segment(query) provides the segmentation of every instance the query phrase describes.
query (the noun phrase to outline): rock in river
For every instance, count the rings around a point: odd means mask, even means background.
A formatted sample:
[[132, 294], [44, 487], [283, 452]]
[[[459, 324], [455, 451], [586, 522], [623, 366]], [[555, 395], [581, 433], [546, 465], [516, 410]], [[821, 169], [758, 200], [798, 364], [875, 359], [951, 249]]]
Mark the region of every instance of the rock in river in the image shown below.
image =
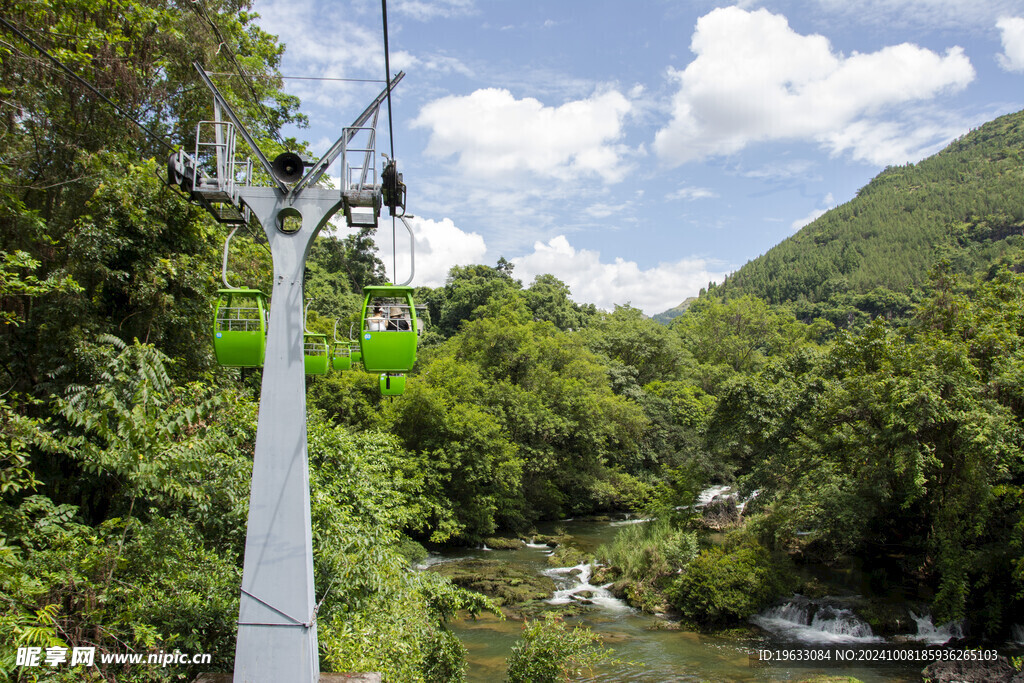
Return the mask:
[[502, 606], [512, 606], [535, 600], [542, 600], [551, 596], [555, 589], [555, 583], [551, 578], [533, 573], [529, 571], [498, 560], [467, 559], [458, 561], [436, 564], [429, 569], [446, 576], [459, 586], [481, 593], [493, 598]]

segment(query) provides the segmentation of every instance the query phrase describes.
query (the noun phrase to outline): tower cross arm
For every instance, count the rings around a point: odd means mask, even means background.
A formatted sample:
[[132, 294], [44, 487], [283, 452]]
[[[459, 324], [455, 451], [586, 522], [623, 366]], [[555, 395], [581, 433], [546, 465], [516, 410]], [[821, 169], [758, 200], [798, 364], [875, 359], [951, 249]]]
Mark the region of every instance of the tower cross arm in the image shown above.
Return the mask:
[[294, 187], [292, 192], [299, 192], [305, 187], [318, 181], [330, 165], [334, 162], [345, 146], [355, 135], [354, 129], [362, 127], [379, 108], [386, 98], [388, 94], [404, 77], [405, 73], [400, 70], [385, 88], [352, 124], [346, 130], [324, 155]]
[[289, 187], [274, 175], [271, 163], [263, 153], [251, 135], [242, 123], [226, 100], [216, 87], [200, 64], [194, 62], [194, 66], [199, 73], [201, 78], [213, 94], [216, 101], [226, 114], [253, 152], [280, 192], [286, 196], [289, 192]]

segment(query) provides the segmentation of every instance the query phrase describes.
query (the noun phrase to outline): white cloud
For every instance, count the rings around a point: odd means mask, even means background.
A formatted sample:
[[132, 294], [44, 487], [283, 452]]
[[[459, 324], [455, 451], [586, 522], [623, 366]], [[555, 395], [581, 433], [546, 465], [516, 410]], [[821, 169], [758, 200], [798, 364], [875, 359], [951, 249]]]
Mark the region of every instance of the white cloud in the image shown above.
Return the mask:
[[921, 26], [930, 30], [941, 29], [956, 29], [961, 31], [968, 27], [988, 28], [996, 18], [1020, 11], [1021, 0], [818, 0], [818, 4], [825, 10], [841, 14], [849, 21], [861, 25], [880, 25], [888, 28], [911, 29]]
[[437, 18], [450, 18], [475, 12], [474, 0], [399, 0], [394, 6], [395, 12], [420, 21], [426, 21]]
[[[417, 216], [409, 219], [416, 241], [414, 285], [419, 286], [438, 287], [444, 283], [451, 266], [483, 263], [487, 249], [484, 238], [475, 232], [466, 232], [457, 227], [449, 217], [438, 221]], [[388, 274], [403, 281], [408, 274], [408, 233], [399, 226], [397, 266], [398, 273], [393, 275], [391, 260], [386, 258], [391, 252], [389, 230], [378, 232], [379, 252], [388, 267]]]
[[835, 200], [833, 194], [829, 193], [821, 200], [825, 208], [812, 210], [808, 215], [792, 222], [790, 228], [795, 232], [801, 229], [823, 215], [829, 210], [835, 206]]
[[673, 200], [680, 200], [693, 201], [698, 199], [715, 198], [719, 196], [716, 192], [708, 188], [685, 186], [667, 195], [666, 199]]
[[[320, 79], [379, 79], [381, 83], [358, 83], [335, 80], [286, 80], [286, 91], [301, 98], [304, 110], [311, 104], [331, 112], [332, 117], [337, 117], [337, 111], [354, 109], [353, 117], [383, 89], [384, 65], [383, 36], [377, 20], [369, 24], [360, 23], [361, 17], [344, 4], [317, 0], [259, 0], [260, 27], [277, 36], [286, 47], [282, 63], [282, 73], [287, 76]], [[443, 74], [456, 73], [468, 76], [472, 71], [457, 59], [441, 54], [422, 54], [417, 56], [392, 46], [390, 63], [392, 74], [415, 67]], [[409, 2], [398, 6], [408, 13], [421, 12], [425, 18], [429, 7], [454, 11], [464, 5], [472, 8], [472, 0], [449, 0], [445, 2]], [[333, 118], [327, 125], [338, 126], [338, 122]], [[401, 95], [403, 85], [395, 91]]]
[[741, 172], [741, 176], [763, 180], [776, 181], [787, 180], [795, 178], [809, 178], [811, 169], [816, 165], [814, 161], [802, 159], [785, 162], [774, 162], [763, 165], [756, 169]]
[[1006, 71], [1024, 71], [1024, 18], [1016, 17], [1003, 17], [998, 20], [996, 26], [1001, 32], [1001, 37], [1003, 48], [1003, 53], [996, 56], [999, 63]]
[[600, 252], [574, 248], [564, 236], [560, 235], [545, 243], [536, 241], [533, 252], [510, 260], [515, 266], [515, 276], [527, 283], [539, 274], [551, 273], [569, 286], [573, 300], [579, 303], [593, 303], [604, 310], [612, 310], [616, 304], [623, 305], [627, 303], [652, 315], [676, 306], [689, 296], [694, 296], [711, 281], [721, 281], [726, 272], [712, 269], [722, 265], [702, 259], [685, 259], [670, 263], [661, 263], [651, 268], [641, 269], [636, 262], [617, 258], [611, 263], [602, 263]]
[[429, 129], [430, 135], [425, 153], [436, 158], [456, 156], [460, 172], [466, 176], [511, 181], [525, 173], [545, 178], [573, 177], [580, 174], [599, 177], [608, 182], [620, 181], [626, 171], [622, 160], [627, 150], [616, 142], [622, 137], [624, 120], [631, 108], [629, 101], [619, 92], [612, 90], [597, 93], [588, 98], [569, 102], [557, 107], [547, 106], [533, 98], [516, 99], [508, 90], [490, 88], [476, 91], [468, 96], [449, 96], [430, 102], [422, 108], [412, 126]]
[[615, 214], [623, 214], [633, 203], [627, 202], [615, 205], [601, 202], [588, 206], [585, 210], [586, 214], [595, 218], [606, 218]]
[[792, 222], [790, 227], [792, 231], [796, 232], [826, 213], [828, 209], [816, 209], [811, 211], [808, 215]]
[[[699, 19], [690, 46], [696, 57], [683, 71], [669, 71], [680, 87], [672, 101], [672, 121], [655, 135], [654, 149], [666, 162], [675, 165], [712, 156], [736, 153], [752, 143], [774, 140], [814, 140], [836, 154], [849, 151], [855, 158], [874, 161], [879, 155], [871, 147], [879, 138], [890, 139], [925, 127], [928, 121], [899, 119], [908, 104], [930, 100], [945, 92], [960, 90], [974, 79], [975, 71], [960, 47], [952, 47], [942, 55], [906, 42], [870, 53], [836, 54], [827, 39], [820, 35], [800, 35], [791, 29], [786, 18], [763, 9], [751, 12], [735, 7], [714, 10]], [[904, 143], [899, 151], [913, 158], [921, 149]]]

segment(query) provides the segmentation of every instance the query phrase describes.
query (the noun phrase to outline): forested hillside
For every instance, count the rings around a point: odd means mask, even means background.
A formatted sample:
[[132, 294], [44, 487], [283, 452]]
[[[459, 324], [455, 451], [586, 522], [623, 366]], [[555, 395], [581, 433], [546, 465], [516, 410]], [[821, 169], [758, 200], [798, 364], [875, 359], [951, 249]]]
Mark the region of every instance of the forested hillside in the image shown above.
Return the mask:
[[[674, 607], [694, 629], [735, 625], [794, 587], [794, 567], [829, 565], [852, 557], [942, 621], [964, 619], [976, 637], [1002, 638], [1024, 611], [1024, 433], [1024, 278], [1021, 274], [1021, 115], [984, 125], [932, 159], [883, 173], [848, 204], [838, 208], [696, 301], [667, 326], [628, 306], [606, 311], [572, 301], [568, 287], [551, 274], [523, 284], [508, 261], [451, 268], [444, 286], [415, 290], [428, 322], [404, 395], [382, 398], [377, 376], [357, 370], [306, 379], [321, 670], [383, 672], [389, 681], [459, 681], [466, 651], [445, 625], [457, 611], [494, 609], [489, 600], [409, 566], [431, 544], [476, 544], [495, 534], [530, 534], [539, 521], [607, 511], [635, 511], [659, 519], [607, 569], [629, 579], [624, 593], [640, 608]], [[231, 671], [260, 373], [215, 365], [210, 332], [226, 229], [162, 181], [169, 145], [191, 146], [196, 121], [210, 117], [211, 101], [189, 64], [194, 59], [214, 73], [249, 73], [217, 81], [269, 154], [304, 145], [281, 137], [282, 124], [302, 121], [298, 102], [279, 91], [280, 43], [257, 27], [243, 2], [33, 0], [3, 3], [2, 16], [18, 30], [0, 41], [0, 492], [0, 673], [23, 682], [36, 673], [15, 664], [17, 646], [94, 647], [101, 653], [173, 651], [214, 653], [211, 670]], [[371, 232], [317, 238], [304, 278], [311, 330], [344, 335], [357, 317], [362, 288], [383, 279]], [[713, 545], [689, 513], [697, 491], [721, 482], [758, 495], [726, 541]], [[229, 280], [270, 291], [271, 259], [258, 229], [250, 225], [231, 241]], [[149, 681], [195, 676], [199, 669], [109, 666], [48, 671], [49, 680]], [[29, 36], [105, 96], [76, 82], [27, 42]]]
[[794, 303], [803, 319], [824, 314], [839, 325], [845, 315], [903, 315], [910, 309], [908, 295], [927, 281], [930, 268], [940, 259], [947, 259], [957, 273], [969, 273], [1003, 262], [1019, 271], [1024, 260], [1024, 111], [997, 118], [953, 142], [942, 151], [918, 163], [887, 168], [859, 191], [854, 199], [831, 210], [758, 258], [749, 262], [712, 290], [725, 298], [749, 294], [776, 304]]

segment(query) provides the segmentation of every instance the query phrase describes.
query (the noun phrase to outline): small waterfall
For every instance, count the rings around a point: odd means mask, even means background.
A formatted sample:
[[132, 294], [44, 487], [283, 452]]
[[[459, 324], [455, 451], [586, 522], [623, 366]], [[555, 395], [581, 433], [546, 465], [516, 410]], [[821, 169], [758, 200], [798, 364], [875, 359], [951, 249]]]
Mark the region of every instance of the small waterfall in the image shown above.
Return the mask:
[[875, 638], [870, 626], [851, 611], [846, 609], [838, 609], [828, 606], [824, 606], [816, 611], [810, 626], [812, 630], [817, 630], [838, 637], [848, 637], [855, 639]]
[[[616, 598], [607, 590], [610, 585], [594, 586], [589, 583], [592, 573], [592, 566], [588, 563], [581, 563], [580, 565], [546, 570], [541, 573], [554, 579], [559, 587], [547, 602], [554, 605], [565, 604], [575, 601], [588, 600], [593, 604], [611, 612], [625, 612], [633, 610], [626, 603]], [[588, 595], [579, 595], [586, 592]]]
[[870, 626], [850, 610], [830, 604], [821, 604], [800, 596], [796, 596], [785, 603], [769, 608], [750, 618], [751, 622], [765, 630], [790, 640], [806, 643], [859, 643], [882, 642], [882, 638], [874, 635]]
[[917, 625], [917, 634], [910, 638], [930, 644], [943, 644], [952, 639], [962, 639], [964, 635], [963, 622], [949, 622], [938, 627], [934, 625], [930, 614], [918, 615], [910, 610], [910, 615]]
[[771, 607], [756, 616], [764, 619], [782, 622], [810, 626], [812, 617], [810, 601], [789, 601], [782, 605]]
[[732, 491], [732, 487], [727, 485], [721, 485], [708, 488], [700, 492], [697, 498], [696, 507], [703, 507], [710, 503], [712, 499], [719, 495], [726, 494]]
[[1020, 644], [1024, 645], [1024, 625], [1019, 624], [1015, 624], [1011, 626], [1011, 641], [1016, 644]]

